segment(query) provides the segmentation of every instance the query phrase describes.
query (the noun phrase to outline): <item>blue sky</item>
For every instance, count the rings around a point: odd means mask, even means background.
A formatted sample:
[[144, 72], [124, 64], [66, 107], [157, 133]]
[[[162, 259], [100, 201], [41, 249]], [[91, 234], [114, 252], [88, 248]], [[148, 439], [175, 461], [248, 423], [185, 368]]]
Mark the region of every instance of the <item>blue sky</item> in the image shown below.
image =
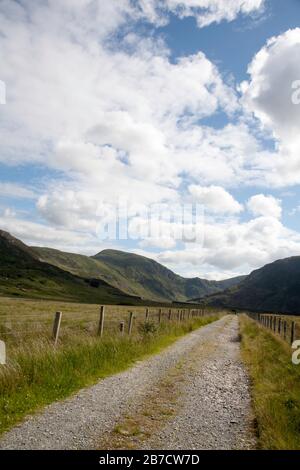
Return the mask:
[[[4, 0], [0, 6], [0, 78], [6, 85], [6, 104], [0, 106], [0, 226], [30, 244], [49, 246], [64, 250], [92, 254], [109, 247], [131, 250], [154, 258], [181, 274], [219, 279], [248, 272], [275, 259], [300, 254], [300, 193], [299, 189], [300, 167], [300, 104], [292, 100], [294, 84], [300, 79], [300, 2], [296, 0], [238, 0], [232, 3], [221, 1], [122, 0], [41, 2]], [[160, 217], [153, 221], [160, 235], [150, 233], [145, 212], [158, 203], [171, 212], [188, 203], [201, 205], [205, 214], [196, 229], [202, 236], [194, 243], [186, 243], [180, 235], [183, 228]], [[101, 239], [98, 228], [114, 222], [115, 209], [120, 200], [128, 205], [131, 236], [127, 240]]]
[[[264, 13], [257, 14], [257, 18], [250, 17], [239, 17], [233, 23], [223, 22], [219, 24], [213, 24], [206, 28], [198, 28], [195, 18], [191, 17], [183, 19], [171, 15], [170, 23], [160, 30], [172, 52], [172, 58], [175, 62], [179, 57], [197, 53], [200, 50], [204, 51], [207, 57], [213, 62], [217, 64], [224, 75], [231, 76], [237, 84], [249, 78], [247, 71], [248, 66], [256, 52], [261, 49], [269, 38], [280, 35], [287, 30], [300, 27], [300, 0], [269, 0], [266, 4]], [[300, 224], [299, 217], [292, 217], [287, 213], [297, 205], [300, 198], [299, 186], [295, 185], [290, 194], [285, 200], [285, 210], [283, 215], [285, 223], [292, 228], [300, 230]], [[238, 188], [232, 193], [239, 199], [247, 199], [257, 192], [259, 188], [253, 187], [248, 189]], [[214, 127], [222, 127], [228, 120], [224, 114], [212, 115], [207, 121]], [[282, 189], [272, 191], [277, 197], [281, 197]]]
[[223, 22], [219, 24], [213, 24], [206, 28], [198, 28], [194, 17], [182, 19], [172, 15], [169, 24], [160, 30], [166, 35], [166, 40], [172, 51], [173, 60], [181, 56], [197, 53], [198, 50], [203, 50], [209, 59], [220, 65], [224, 74], [232, 74], [237, 82], [248, 79], [247, 68], [256, 52], [262, 48], [270, 37], [279, 35], [287, 30], [299, 27], [300, 21], [300, 0], [269, 0], [265, 5], [265, 12], [257, 14], [257, 18], [249, 17], [239, 17], [233, 22]]
[[[181, 19], [172, 14], [169, 24], [160, 30], [172, 52], [172, 58], [175, 62], [179, 57], [197, 53], [200, 50], [204, 51], [207, 57], [213, 62], [217, 64], [224, 75], [231, 76], [237, 84], [249, 78], [247, 72], [248, 66], [256, 52], [261, 49], [269, 38], [279, 35], [286, 31], [300, 26], [300, 0], [270, 0], [266, 3], [264, 13], [258, 13], [257, 18], [249, 17], [238, 17], [234, 23], [223, 22], [219, 24], [214, 24], [209, 27], [198, 29], [196, 20], [192, 17]], [[299, 216], [288, 214], [299, 204], [300, 194], [299, 188], [296, 184], [284, 201], [283, 219], [285, 224], [294, 230], [300, 230], [300, 223]], [[240, 200], [248, 199], [260, 189], [253, 187], [248, 189], [238, 188], [232, 193]], [[214, 115], [207, 120], [213, 127], [222, 127], [228, 120], [221, 112], [218, 116]], [[276, 197], [281, 198], [282, 188], [272, 191]]]

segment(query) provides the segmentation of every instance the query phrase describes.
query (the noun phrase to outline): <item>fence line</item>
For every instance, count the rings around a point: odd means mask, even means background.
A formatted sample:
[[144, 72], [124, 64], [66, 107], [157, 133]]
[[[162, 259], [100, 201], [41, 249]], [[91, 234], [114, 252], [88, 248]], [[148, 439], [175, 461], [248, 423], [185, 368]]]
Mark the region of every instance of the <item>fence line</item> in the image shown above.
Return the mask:
[[102, 337], [107, 332], [117, 332], [130, 335], [137, 329], [138, 325], [148, 323], [154, 323], [159, 325], [165, 322], [182, 322], [197, 318], [214, 315], [215, 312], [201, 308], [165, 308], [167, 307], [153, 308], [130, 307], [122, 306], [102, 305], [98, 311], [98, 321], [95, 313], [89, 313], [87, 319], [84, 318], [84, 311], [80, 319], [70, 313], [64, 315], [63, 312], [55, 312], [54, 319], [49, 316], [47, 318], [41, 317], [34, 321], [27, 322], [26, 314], [23, 321], [15, 321], [7, 315], [0, 317], [0, 338], [19, 337], [26, 337], [26, 334], [32, 335], [34, 325], [34, 331], [39, 332], [50, 333], [52, 327], [52, 339], [56, 346], [63, 331], [68, 331], [79, 328]]
[[285, 341], [292, 345], [295, 340], [300, 337], [299, 332], [299, 325], [296, 321], [285, 316], [284, 317], [279, 314], [267, 314], [253, 313], [247, 312], [247, 315], [252, 319], [256, 321], [265, 328], [271, 331], [275, 334], [279, 336]]

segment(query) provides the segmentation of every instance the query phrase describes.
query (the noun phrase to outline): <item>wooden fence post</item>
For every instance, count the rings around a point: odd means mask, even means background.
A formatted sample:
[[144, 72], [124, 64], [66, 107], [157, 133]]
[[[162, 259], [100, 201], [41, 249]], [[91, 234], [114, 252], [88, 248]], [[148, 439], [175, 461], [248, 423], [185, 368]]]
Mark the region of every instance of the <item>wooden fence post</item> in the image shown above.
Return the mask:
[[125, 327], [125, 322], [123, 321], [121, 321], [119, 326], [120, 332], [123, 336], [124, 335]]
[[159, 325], [161, 322], [162, 314], [162, 310], [160, 309], [159, 308], [158, 319]]
[[54, 345], [56, 346], [58, 341], [60, 329], [62, 316], [62, 312], [56, 312], [53, 327], [53, 334], [52, 334], [54, 341]]
[[281, 325], [282, 321], [281, 316], [278, 320], [278, 333], [281, 337]]
[[284, 324], [284, 329], [283, 327], [284, 333], [284, 340], [286, 340], [287, 332], [287, 323], [285, 319]]
[[6, 345], [4, 341], [0, 340], [0, 365], [5, 365], [6, 363], [6, 355], [7, 357], [6, 350]]
[[276, 315], [275, 317], [274, 315], [273, 329], [273, 330], [276, 334], [277, 320]]
[[293, 344], [295, 337], [295, 323], [296, 322], [292, 321], [291, 326], [291, 345]]
[[133, 324], [134, 316], [133, 312], [130, 312], [129, 315], [129, 319], [128, 334], [131, 335], [132, 333]]
[[145, 318], [146, 322], [148, 322], [149, 316], [149, 310], [150, 309], [146, 308]]
[[103, 336], [104, 328], [105, 311], [105, 307], [103, 306], [101, 306], [100, 309], [100, 315], [98, 329], [98, 336], [102, 337]]
[[168, 318], [168, 320], [171, 320], [172, 316], [172, 309], [169, 309]]

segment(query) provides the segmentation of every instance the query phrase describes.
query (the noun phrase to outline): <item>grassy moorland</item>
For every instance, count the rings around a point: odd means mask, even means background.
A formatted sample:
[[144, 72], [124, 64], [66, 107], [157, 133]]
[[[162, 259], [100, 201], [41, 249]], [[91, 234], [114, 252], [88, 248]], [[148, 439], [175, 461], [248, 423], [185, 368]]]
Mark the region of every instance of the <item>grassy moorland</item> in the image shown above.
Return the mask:
[[93, 257], [63, 252], [46, 248], [36, 248], [28, 246], [8, 233], [0, 229], [0, 295], [10, 297], [61, 300], [86, 303], [97, 303], [131, 305], [141, 305], [146, 302], [182, 302], [224, 289], [239, 282], [240, 278], [223, 281], [210, 281], [198, 278], [190, 279], [183, 278], [151, 259], [131, 253], [127, 253], [114, 250], [106, 250]]
[[75, 329], [64, 327], [58, 347], [55, 349], [48, 333], [48, 325], [44, 332], [33, 329], [31, 335], [27, 332], [25, 337], [12, 336], [8, 338], [7, 346], [8, 358], [7, 365], [0, 367], [0, 432], [7, 430], [27, 415], [54, 401], [64, 398], [84, 387], [92, 384], [104, 377], [123, 370], [142, 358], [159, 351], [172, 343], [181, 336], [198, 328], [216, 320], [220, 316], [216, 315], [186, 320], [182, 322], [174, 321], [158, 323], [152, 319], [145, 325], [144, 321], [137, 324], [132, 336], [117, 334], [112, 335], [108, 329], [103, 338], [97, 337], [93, 331], [84, 327]]
[[300, 367], [292, 364], [292, 351], [289, 345], [276, 336], [245, 316], [241, 316], [242, 354], [249, 371], [252, 382], [253, 404], [257, 421], [258, 441], [260, 449], [281, 450], [300, 450]]
[[149, 258], [132, 253], [124, 252], [116, 250], [105, 250], [92, 257], [69, 253], [65, 253], [60, 251], [47, 248], [33, 248], [34, 253], [38, 255], [40, 259], [63, 270], [82, 277], [93, 277], [102, 279], [111, 285], [126, 293], [161, 302], [167, 302], [175, 300], [180, 302], [184, 302], [190, 299], [199, 298], [212, 293], [221, 291], [227, 288], [237, 284], [241, 281], [241, 277], [220, 281], [214, 281], [197, 278], [185, 278], [176, 274], [164, 266]]
[[300, 310], [300, 298], [299, 294], [300, 288], [300, 256], [295, 256], [284, 259], [280, 259], [253, 271], [250, 275], [246, 276], [242, 282], [226, 291], [214, 294], [206, 300], [208, 305], [212, 305], [220, 308], [224, 307], [257, 312], [269, 312], [293, 315], [297, 315]]
[[0, 295], [10, 297], [20, 298], [53, 299], [86, 303], [133, 304], [142, 304], [141, 300], [135, 297], [130, 296], [119, 289], [112, 286], [101, 279], [96, 279], [86, 278], [74, 275], [50, 264], [41, 261], [36, 253], [29, 247], [6, 232], [0, 230]]

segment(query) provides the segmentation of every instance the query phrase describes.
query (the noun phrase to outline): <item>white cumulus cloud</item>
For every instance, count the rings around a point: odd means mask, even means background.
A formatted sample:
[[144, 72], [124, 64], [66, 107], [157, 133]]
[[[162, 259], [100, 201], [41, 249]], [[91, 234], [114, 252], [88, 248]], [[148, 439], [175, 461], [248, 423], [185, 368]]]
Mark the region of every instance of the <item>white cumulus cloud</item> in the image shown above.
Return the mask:
[[268, 217], [268, 216], [277, 218], [281, 218], [282, 213], [281, 200], [277, 199], [270, 195], [266, 196], [262, 194], [257, 195], [253, 196], [249, 199], [247, 203], [247, 207], [252, 214], [256, 216], [264, 216]]
[[218, 186], [203, 187], [195, 185], [191, 185], [189, 188], [189, 191], [195, 201], [203, 204], [205, 211], [212, 212], [216, 214], [235, 214], [239, 213], [243, 210], [243, 206], [239, 202], [234, 199], [232, 195], [223, 188]]
[[196, 18], [199, 27], [204, 27], [214, 23], [219, 23], [224, 20], [229, 21], [235, 20], [240, 14], [244, 15], [248, 15], [262, 11], [266, 0], [139, 0], [139, 4], [143, 11], [150, 21], [159, 22], [166, 20], [165, 16], [166, 12], [171, 12], [181, 18], [192, 16]]
[[300, 28], [287, 31], [279, 36], [271, 38], [267, 43], [255, 56], [249, 67], [250, 81], [242, 84], [241, 89], [243, 93], [243, 102], [247, 110], [253, 113], [263, 126], [266, 131], [273, 136], [277, 143], [276, 149], [271, 156], [264, 159], [263, 163], [266, 169], [269, 167], [269, 174], [265, 175], [267, 184], [282, 186], [299, 182], [300, 174], [300, 106], [294, 98], [297, 89], [295, 85], [300, 78]]
[[[1, 78], [7, 85], [7, 104], [1, 107], [0, 160], [7, 165], [16, 166], [38, 164], [48, 175], [39, 182], [39, 190], [6, 182], [0, 184], [0, 195], [5, 197], [36, 198], [37, 213], [26, 214], [26, 221], [19, 218], [13, 207], [3, 211], [0, 225], [25, 241], [77, 251], [96, 253], [102, 246], [95, 232], [109, 206], [121, 198], [130, 204], [179, 203], [187, 196], [204, 205], [209, 215], [205, 224], [197, 228], [202, 244], [182, 242], [183, 248], [178, 249], [177, 234], [182, 227], [173, 225], [174, 236], [146, 236], [139, 246], [144, 249], [155, 248], [153, 256], [182, 272], [234, 273], [247, 272], [277, 258], [300, 252], [299, 234], [285, 228], [281, 222], [281, 202], [269, 195], [258, 194], [249, 200], [247, 206], [253, 217], [249, 222], [238, 221], [244, 207], [230, 192], [233, 186], [243, 185], [286, 186], [300, 181], [299, 107], [292, 102], [293, 82], [300, 79], [300, 28], [290, 31], [270, 40], [254, 58], [249, 68], [249, 81], [241, 84], [242, 98], [240, 102], [236, 90], [202, 51], [174, 61], [162, 37], [154, 34], [143, 37], [133, 27], [136, 21], [147, 19], [155, 26], [169, 20], [171, 12], [179, 17], [194, 16], [200, 27], [223, 20], [231, 21], [241, 14], [251, 15], [262, 10], [265, 2], [261, 0], [180, 0], [149, 1], [113, 0], [50, 0], [46, 2], [1, 0], [0, 5], [0, 38]], [[253, 118], [261, 124], [266, 135], [275, 139], [275, 149], [265, 148], [252, 128]], [[229, 123], [218, 129], [203, 124], [202, 120], [219, 112], [226, 113]], [[133, 221], [130, 228], [136, 233], [139, 221]], [[168, 231], [168, 221], [156, 225]]]

